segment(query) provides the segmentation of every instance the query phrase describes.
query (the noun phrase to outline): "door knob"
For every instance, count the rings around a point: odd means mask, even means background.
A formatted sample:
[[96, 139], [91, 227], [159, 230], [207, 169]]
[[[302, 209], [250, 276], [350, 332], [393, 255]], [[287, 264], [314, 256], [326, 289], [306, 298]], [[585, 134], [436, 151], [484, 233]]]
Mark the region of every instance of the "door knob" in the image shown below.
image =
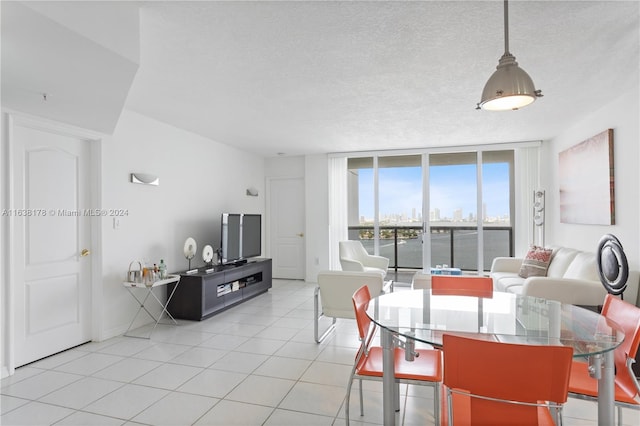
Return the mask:
[[85, 248], [85, 249], [82, 250], [80, 255], [81, 257], [85, 257], [89, 255], [90, 254], [90, 250], [89, 250]]
[[296, 234], [297, 236], [302, 237], [304, 236], [304, 233], [300, 233]]

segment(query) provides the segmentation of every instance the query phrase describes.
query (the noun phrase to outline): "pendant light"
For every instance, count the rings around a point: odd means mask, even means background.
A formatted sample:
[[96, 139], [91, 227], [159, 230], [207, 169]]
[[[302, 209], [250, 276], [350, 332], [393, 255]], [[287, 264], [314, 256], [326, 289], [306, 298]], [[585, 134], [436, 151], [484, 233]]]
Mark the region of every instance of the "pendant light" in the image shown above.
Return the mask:
[[533, 82], [531, 78], [523, 69], [519, 67], [514, 55], [509, 52], [508, 17], [508, 1], [504, 0], [504, 17], [505, 51], [503, 55], [500, 59], [495, 71], [487, 82], [483, 90], [481, 101], [477, 105], [476, 109], [481, 109], [495, 111], [517, 110], [534, 102], [537, 97], [543, 97], [541, 90], [536, 90]]

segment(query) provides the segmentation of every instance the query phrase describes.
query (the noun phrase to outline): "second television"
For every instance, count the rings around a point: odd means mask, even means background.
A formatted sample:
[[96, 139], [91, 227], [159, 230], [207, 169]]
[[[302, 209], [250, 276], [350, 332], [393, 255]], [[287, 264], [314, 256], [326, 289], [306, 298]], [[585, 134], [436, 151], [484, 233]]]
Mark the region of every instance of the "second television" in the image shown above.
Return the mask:
[[249, 214], [223, 213], [221, 219], [221, 234], [222, 264], [243, 263], [249, 258], [256, 257], [261, 255], [261, 214]]

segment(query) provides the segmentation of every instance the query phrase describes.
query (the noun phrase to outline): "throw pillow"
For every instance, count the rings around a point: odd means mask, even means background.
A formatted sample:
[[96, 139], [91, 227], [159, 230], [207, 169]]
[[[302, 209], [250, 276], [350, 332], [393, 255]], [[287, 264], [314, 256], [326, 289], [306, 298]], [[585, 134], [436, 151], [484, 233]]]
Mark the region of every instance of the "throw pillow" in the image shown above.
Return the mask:
[[546, 276], [552, 253], [552, 249], [546, 249], [543, 247], [535, 246], [531, 246], [523, 261], [519, 273], [519, 277], [526, 278], [534, 276]]

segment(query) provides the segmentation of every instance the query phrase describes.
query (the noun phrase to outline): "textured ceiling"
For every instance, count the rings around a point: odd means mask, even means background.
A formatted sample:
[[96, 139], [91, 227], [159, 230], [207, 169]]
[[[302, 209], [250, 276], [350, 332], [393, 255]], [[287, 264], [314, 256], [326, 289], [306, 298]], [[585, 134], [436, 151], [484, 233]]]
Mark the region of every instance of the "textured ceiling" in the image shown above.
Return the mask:
[[[126, 101], [127, 108], [226, 144], [266, 156], [445, 146], [548, 139], [626, 91], [639, 89], [639, 1], [510, 1], [510, 50], [545, 96], [523, 110], [498, 113], [474, 110], [483, 88], [504, 50], [503, 1], [329, 2], [158, 1], [140, 3], [140, 65]], [[132, 54], [130, 49], [120, 52], [123, 57]]]

